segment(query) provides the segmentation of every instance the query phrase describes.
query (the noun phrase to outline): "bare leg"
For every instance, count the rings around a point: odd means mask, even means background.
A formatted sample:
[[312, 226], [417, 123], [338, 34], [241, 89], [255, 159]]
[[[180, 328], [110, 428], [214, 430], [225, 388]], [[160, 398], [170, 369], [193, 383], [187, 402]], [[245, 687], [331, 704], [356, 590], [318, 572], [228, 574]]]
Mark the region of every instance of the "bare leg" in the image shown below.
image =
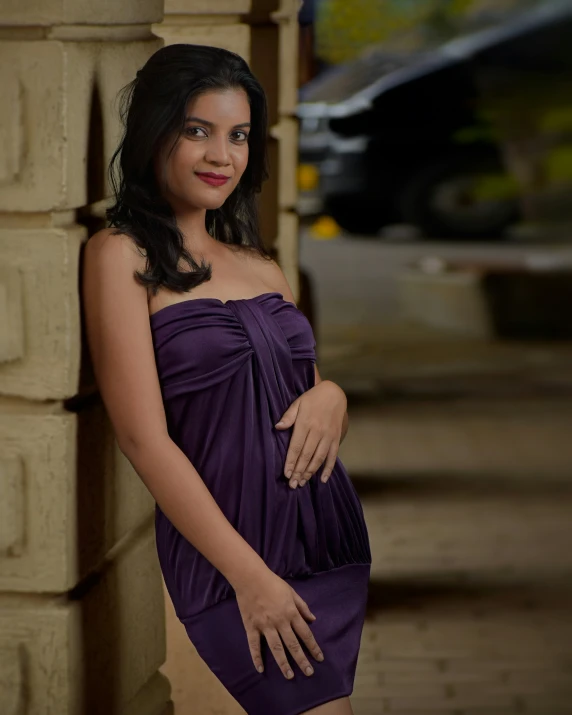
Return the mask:
[[302, 715], [354, 715], [348, 696], [324, 704], [310, 710], [304, 712]]

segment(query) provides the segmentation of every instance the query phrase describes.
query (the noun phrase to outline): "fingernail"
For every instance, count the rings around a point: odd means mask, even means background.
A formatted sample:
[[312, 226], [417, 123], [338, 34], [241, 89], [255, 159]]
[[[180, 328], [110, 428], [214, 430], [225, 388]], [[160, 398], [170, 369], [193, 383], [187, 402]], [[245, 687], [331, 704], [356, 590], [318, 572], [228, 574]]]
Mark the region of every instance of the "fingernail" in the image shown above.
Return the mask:
[[281, 426], [285, 423], [282, 421], [278, 421], [280, 422], [277, 422], [275, 426], [277, 427], [280, 426]]
[[264, 669], [262, 665], [261, 665], [257, 667], [258, 672], [261, 673], [265, 670]]
[[294, 675], [293, 671], [289, 669], [287, 672], [287, 677], [290, 679], [294, 677]]
[[287, 471], [286, 472], [285, 476], [288, 478], [290, 478], [292, 474], [292, 470], [290, 469]]
[[310, 613], [311, 617], [315, 619], [318, 618], [312, 613]]
[[322, 662], [324, 659], [324, 657], [322, 653], [320, 652], [316, 657], [318, 661]]
[[302, 479], [300, 482], [300, 487], [302, 487], [306, 484], [306, 480]]
[[309, 676], [312, 675], [314, 671], [312, 667], [310, 666], [308, 666], [305, 670], [305, 674]]
[[292, 489], [294, 489], [298, 486], [298, 482], [294, 480], [291, 484]]
[[326, 483], [328, 479], [328, 475], [326, 475], [328, 474], [322, 475], [321, 480], [324, 483]]

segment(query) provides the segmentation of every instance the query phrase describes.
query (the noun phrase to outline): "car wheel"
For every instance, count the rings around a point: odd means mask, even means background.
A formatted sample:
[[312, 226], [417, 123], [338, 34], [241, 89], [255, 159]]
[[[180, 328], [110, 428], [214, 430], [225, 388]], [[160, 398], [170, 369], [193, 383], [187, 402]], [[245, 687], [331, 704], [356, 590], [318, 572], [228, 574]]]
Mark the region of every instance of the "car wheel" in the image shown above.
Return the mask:
[[483, 238], [502, 238], [507, 228], [518, 220], [520, 214], [516, 183], [506, 173], [497, 155], [474, 154], [455, 155], [423, 168], [408, 181], [400, 196], [400, 206], [404, 221], [418, 226], [426, 237], [443, 239], [476, 240]]

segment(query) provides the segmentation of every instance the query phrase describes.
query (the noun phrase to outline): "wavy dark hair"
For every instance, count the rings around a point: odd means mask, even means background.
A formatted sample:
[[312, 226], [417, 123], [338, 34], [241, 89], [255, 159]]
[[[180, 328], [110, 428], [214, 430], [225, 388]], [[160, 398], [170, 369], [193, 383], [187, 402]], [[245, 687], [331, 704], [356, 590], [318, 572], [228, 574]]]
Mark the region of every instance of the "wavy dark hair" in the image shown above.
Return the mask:
[[[137, 73], [136, 78], [120, 92], [120, 114], [124, 127], [122, 139], [110, 162], [109, 175], [116, 201], [107, 211], [107, 219], [116, 232], [128, 234], [147, 258], [146, 271], [135, 273], [136, 279], [155, 294], [161, 286], [179, 292], [188, 291], [211, 278], [211, 266], [203, 261], [199, 265], [185, 247], [183, 237], [170, 206], [159, 190], [154, 171], [154, 157], [174, 135], [177, 141], [184, 129], [186, 110], [189, 100], [205, 92], [242, 88], [247, 94], [251, 111], [248, 164], [236, 188], [220, 208], [206, 211], [206, 229], [213, 238], [225, 243], [252, 247], [263, 256], [270, 257], [260, 237], [256, 196], [268, 174], [266, 141], [267, 133], [267, 103], [263, 88], [251, 72], [245, 60], [236, 54], [220, 48], [187, 44], [173, 44], [158, 50]], [[179, 270], [181, 260], [187, 263], [190, 270]]]

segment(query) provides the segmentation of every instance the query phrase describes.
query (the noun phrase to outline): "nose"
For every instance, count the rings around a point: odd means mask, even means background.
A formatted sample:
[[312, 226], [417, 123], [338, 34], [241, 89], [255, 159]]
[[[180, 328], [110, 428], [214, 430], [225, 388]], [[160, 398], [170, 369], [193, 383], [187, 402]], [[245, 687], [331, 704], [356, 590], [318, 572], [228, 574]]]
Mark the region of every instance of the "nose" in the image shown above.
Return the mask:
[[214, 135], [210, 137], [206, 150], [205, 159], [209, 163], [218, 166], [224, 166], [230, 164], [230, 156], [227, 138], [221, 134], [222, 135]]

